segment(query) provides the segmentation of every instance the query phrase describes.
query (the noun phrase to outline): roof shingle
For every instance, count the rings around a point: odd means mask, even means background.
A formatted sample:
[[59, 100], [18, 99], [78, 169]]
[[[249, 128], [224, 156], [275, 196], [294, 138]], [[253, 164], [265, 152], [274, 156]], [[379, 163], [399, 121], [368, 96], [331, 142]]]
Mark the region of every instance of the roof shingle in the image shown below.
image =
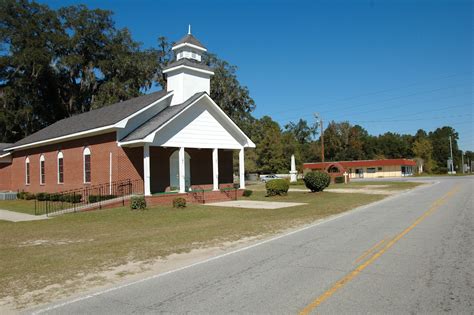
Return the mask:
[[182, 111], [200, 97], [207, 92], [201, 92], [195, 94], [188, 99], [184, 103], [167, 107], [134, 130], [126, 136], [119, 141], [128, 141], [139, 140], [143, 139], [155, 130], [163, 125]]
[[160, 91], [141, 96], [125, 101], [110, 105], [66, 118], [58, 121], [49, 126], [42, 129], [37, 132], [32, 134], [5, 148], [15, 147], [55, 138], [115, 124], [125, 118], [156, 101], [168, 94], [165, 90]]
[[175, 43], [175, 47], [176, 46], [180, 44], [187, 43], [204, 48], [206, 47], [196, 39], [193, 35], [189, 34], [188, 34], [181, 39]]

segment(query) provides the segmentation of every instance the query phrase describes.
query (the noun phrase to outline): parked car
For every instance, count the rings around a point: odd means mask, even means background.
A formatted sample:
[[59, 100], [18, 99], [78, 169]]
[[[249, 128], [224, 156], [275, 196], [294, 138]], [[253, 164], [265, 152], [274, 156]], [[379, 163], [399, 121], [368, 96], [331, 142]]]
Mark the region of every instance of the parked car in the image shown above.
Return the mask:
[[273, 174], [268, 174], [270, 175], [262, 175], [261, 177], [261, 181], [266, 183], [266, 182], [276, 179], [277, 179], [281, 178]]

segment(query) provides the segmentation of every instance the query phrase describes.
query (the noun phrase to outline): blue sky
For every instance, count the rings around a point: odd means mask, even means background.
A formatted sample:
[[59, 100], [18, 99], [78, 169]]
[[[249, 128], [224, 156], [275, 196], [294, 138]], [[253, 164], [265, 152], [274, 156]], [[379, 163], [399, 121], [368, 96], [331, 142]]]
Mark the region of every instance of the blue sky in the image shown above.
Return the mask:
[[212, 52], [238, 67], [238, 77], [241, 83], [247, 86], [257, 105], [255, 116], [269, 115], [282, 125], [303, 118], [314, 122], [313, 113], [319, 112], [325, 121], [346, 121], [361, 125], [374, 135], [388, 131], [414, 134], [419, 127], [428, 131], [444, 125], [453, 126], [460, 134], [460, 149], [474, 151], [473, 44], [473, 1], [376, 1], [188, 1], [103, 0], [85, 1], [62, 0], [58, 1], [40, 1], [55, 8], [65, 5], [82, 3], [91, 8], [112, 9], [118, 27], [128, 27], [135, 39], [143, 43], [144, 47], [156, 46], [157, 36], [165, 36], [172, 41], [180, 39], [187, 31], [187, 24], [192, 24], [193, 33]]

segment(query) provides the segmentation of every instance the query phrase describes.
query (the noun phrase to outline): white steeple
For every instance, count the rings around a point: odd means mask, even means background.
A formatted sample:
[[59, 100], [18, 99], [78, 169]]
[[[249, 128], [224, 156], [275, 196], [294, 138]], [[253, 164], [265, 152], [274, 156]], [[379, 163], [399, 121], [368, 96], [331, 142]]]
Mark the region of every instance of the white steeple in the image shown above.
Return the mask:
[[208, 50], [191, 34], [191, 24], [188, 27], [188, 34], [173, 45], [172, 49], [175, 54], [175, 61], [168, 65], [163, 71], [167, 76], [167, 91], [174, 91], [174, 95], [172, 100], [171, 105], [181, 104], [196, 93], [203, 92], [210, 94], [210, 76], [214, 74], [212, 70], [206, 65], [202, 63], [202, 54]]

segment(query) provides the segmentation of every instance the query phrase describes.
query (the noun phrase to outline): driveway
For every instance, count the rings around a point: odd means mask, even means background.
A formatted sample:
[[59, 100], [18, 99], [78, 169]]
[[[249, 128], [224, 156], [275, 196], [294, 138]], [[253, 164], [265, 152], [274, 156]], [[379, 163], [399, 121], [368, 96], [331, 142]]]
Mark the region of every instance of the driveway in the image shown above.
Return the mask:
[[453, 178], [439, 178], [436, 184], [420, 187], [410, 191], [329, 219], [286, 235], [282, 235], [252, 246], [171, 272], [48, 306], [36, 311], [54, 314], [179, 313], [209, 313], [216, 314], [239, 313], [279, 314], [340, 313], [474, 313], [474, 252], [473, 177]]

